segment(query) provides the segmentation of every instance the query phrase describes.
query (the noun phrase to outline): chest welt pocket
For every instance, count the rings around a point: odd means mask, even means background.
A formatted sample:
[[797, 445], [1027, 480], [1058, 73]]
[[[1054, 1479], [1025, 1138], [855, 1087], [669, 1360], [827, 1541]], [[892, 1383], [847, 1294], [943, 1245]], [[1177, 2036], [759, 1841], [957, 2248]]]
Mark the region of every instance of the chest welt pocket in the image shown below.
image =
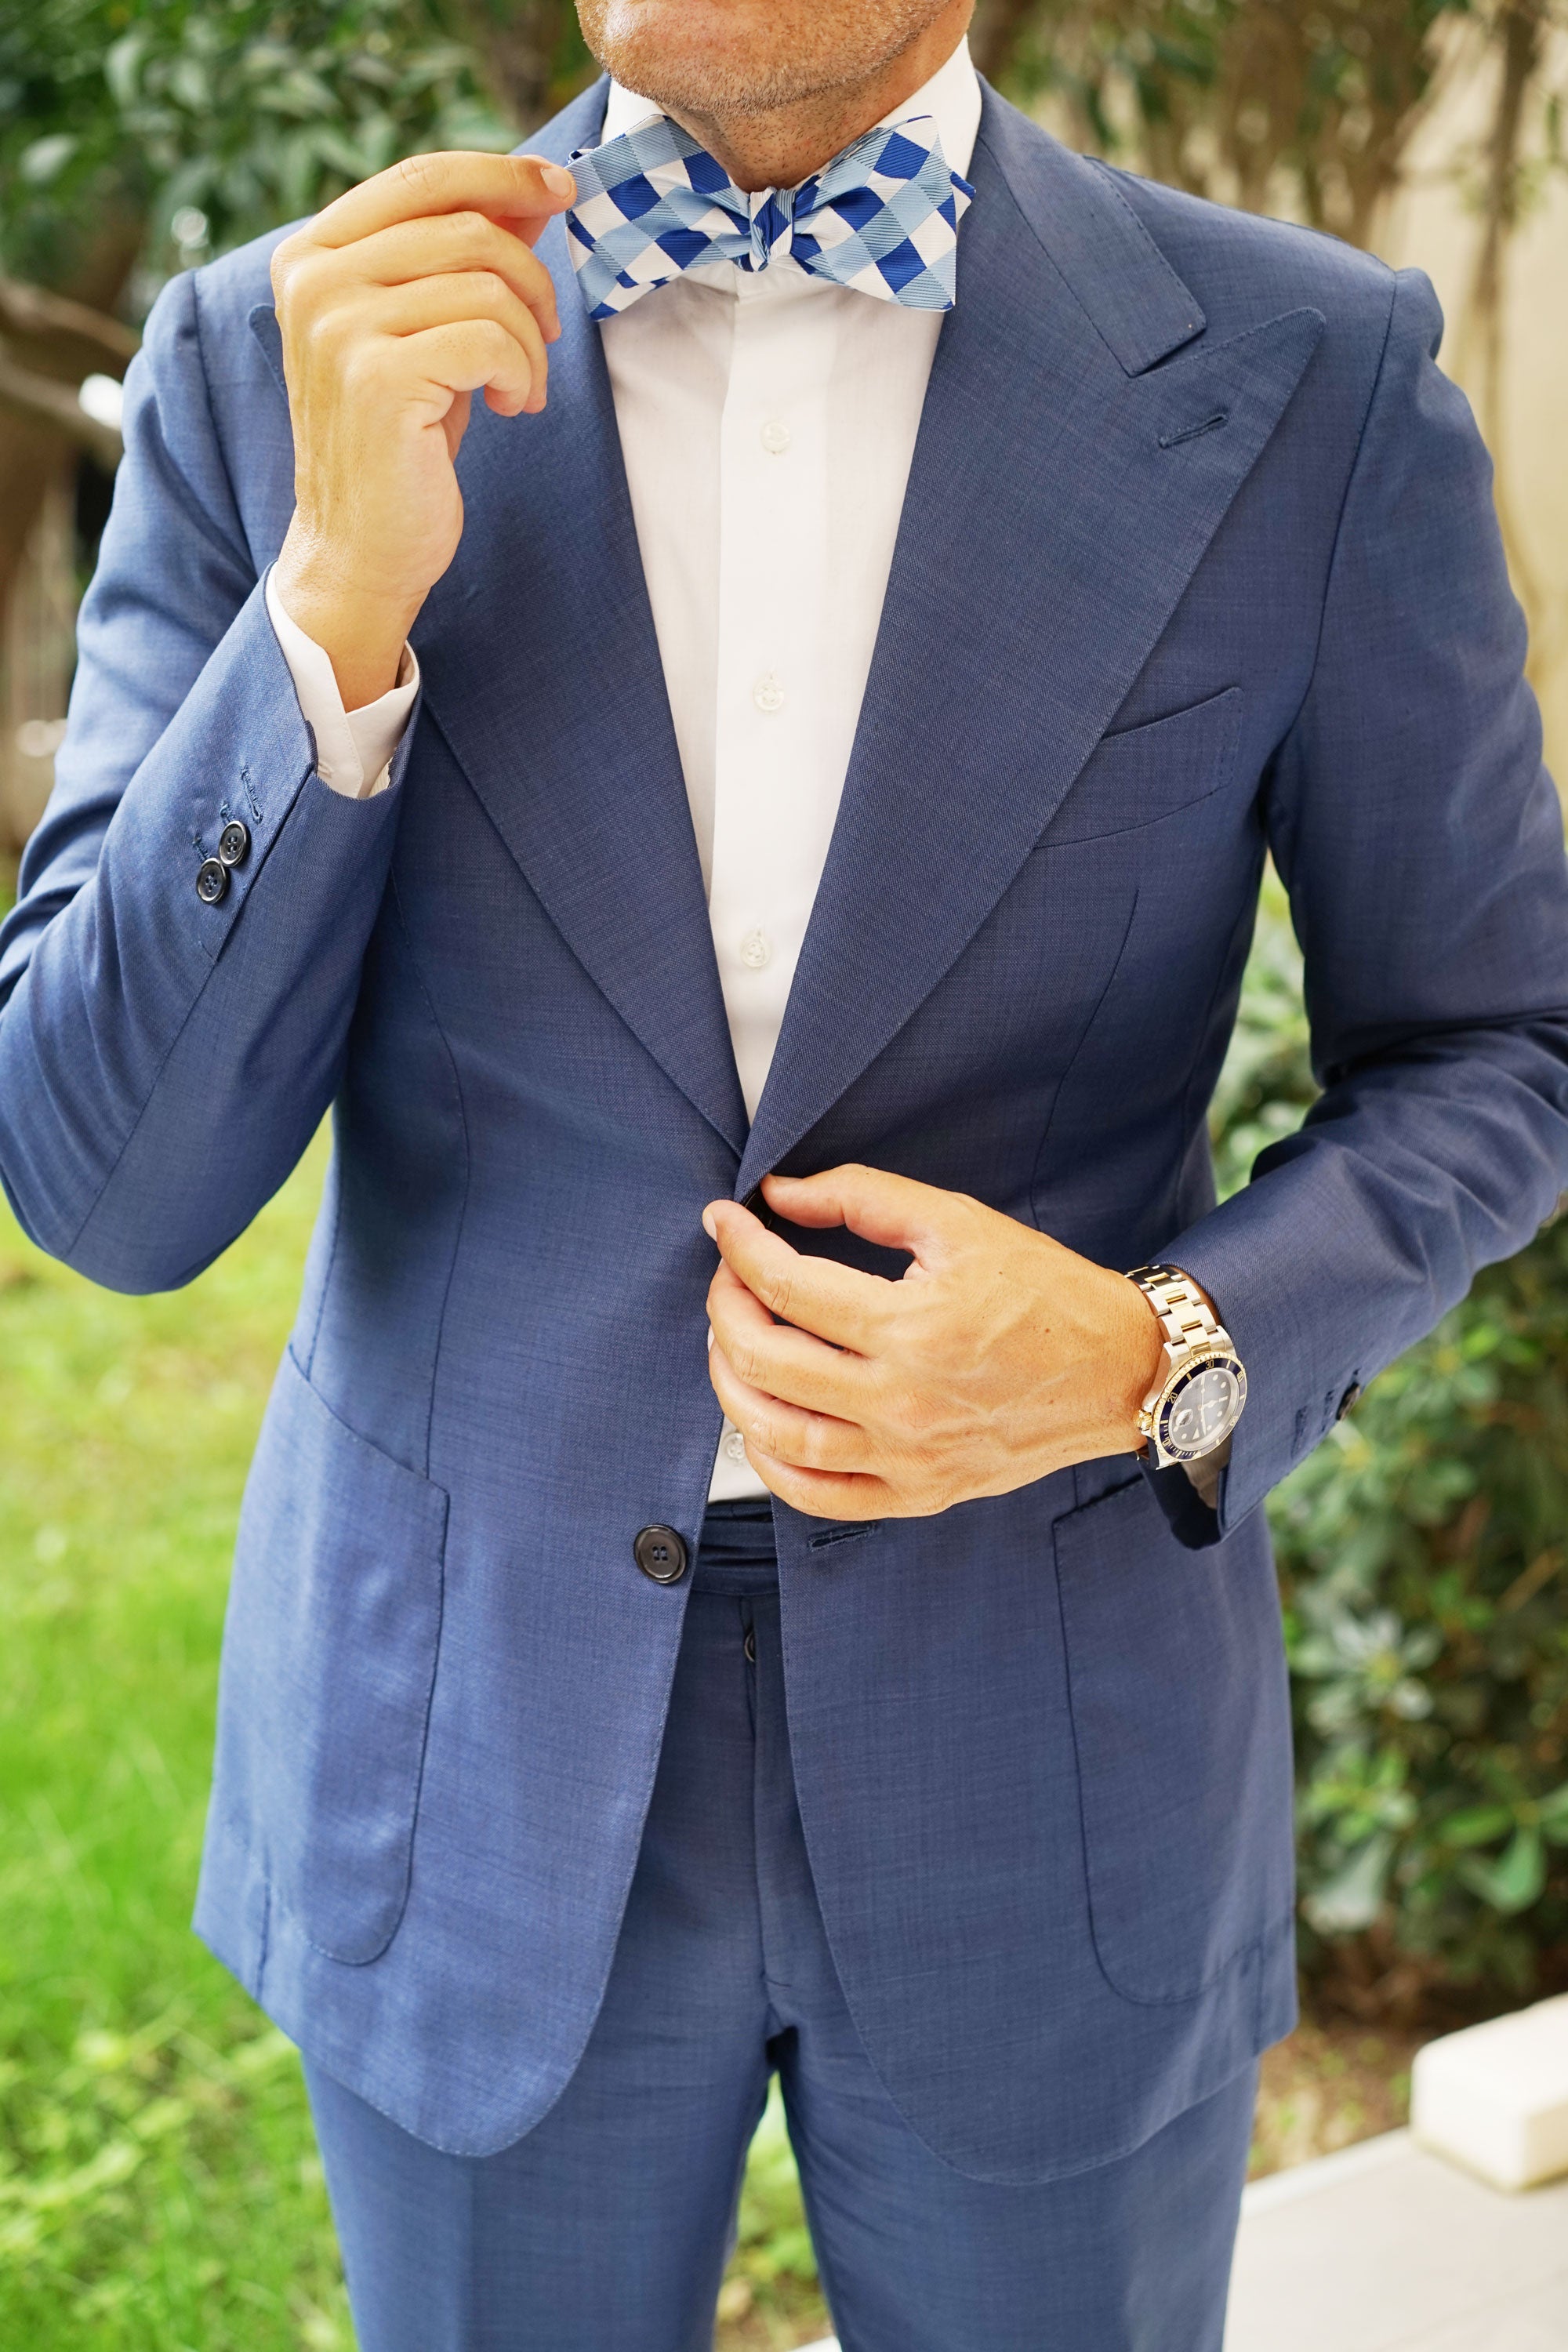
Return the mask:
[[1056, 1522], [1055, 1544], [1092, 1930], [1101, 1970], [1115, 1990], [1132, 2002], [1164, 2003], [1194, 2000], [1249, 1948], [1283, 1927], [1292, 1904], [1291, 1758], [1289, 1701], [1278, 1592], [1266, 1525], [1259, 1512], [1218, 1546], [1193, 1552], [1178, 1543], [1146, 1481], [1141, 1476]]
[[288, 1353], [268, 1409], [242, 1510], [225, 1642], [221, 1687], [217, 1799], [261, 1857], [273, 1895], [326, 1956], [350, 1964], [372, 1961], [388, 1946], [405, 1906], [426, 1725], [440, 1634], [447, 1494], [356, 1434], [330, 1411]]
[[1133, 830], [1174, 814], [1222, 790], [1232, 779], [1237, 756], [1244, 697], [1241, 688], [1234, 688], [1158, 720], [1102, 737], [1041, 836], [1041, 846], [1056, 846]]

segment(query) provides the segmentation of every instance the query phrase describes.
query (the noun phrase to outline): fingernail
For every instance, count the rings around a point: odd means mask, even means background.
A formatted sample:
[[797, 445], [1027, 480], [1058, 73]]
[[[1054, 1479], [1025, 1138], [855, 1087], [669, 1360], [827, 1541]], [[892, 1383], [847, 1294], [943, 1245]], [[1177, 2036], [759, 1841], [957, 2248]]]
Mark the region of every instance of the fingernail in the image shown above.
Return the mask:
[[702, 1224], [710, 1238], [716, 1241], [717, 1237], [716, 1222], [711, 1209], [705, 1209], [702, 1214]]
[[548, 163], [542, 167], [541, 175], [543, 184], [552, 193], [569, 198], [575, 194], [575, 183], [574, 175], [563, 167]]

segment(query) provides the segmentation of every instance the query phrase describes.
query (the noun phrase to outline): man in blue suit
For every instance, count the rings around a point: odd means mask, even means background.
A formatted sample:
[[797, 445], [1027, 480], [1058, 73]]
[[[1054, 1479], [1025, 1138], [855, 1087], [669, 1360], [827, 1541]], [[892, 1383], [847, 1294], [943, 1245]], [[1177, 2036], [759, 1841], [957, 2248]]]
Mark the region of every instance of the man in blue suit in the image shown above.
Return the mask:
[[[541, 134], [537, 158], [430, 157], [166, 289], [128, 387], [127, 455], [82, 630], [69, 737], [0, 950], [0, 1170], [27, 1230], [92, 1278], [132, 1292], [185, 1283], [246, 1228], [331, 1107], [336, 1147], [300, 1311], [246, 1493], [227, 1628], [199, 1931], [303, 2050], [363, 2352], [696, 2352], [708, 2339], [747, 2139], [778, 2071], [828, 2297], [847, 2352], [1216, 2352], [1258, 2054], [1293, 2019], [1289, 1719], [1263, 1498], [1382, 1368], [1546, 1216], [1568, 1174], [1568, 889], [1480, 443], [1439, 372], [1431, 289], [1320, 236], [1225, 212], [1068, 154], [975, 80], [963, 0], [583, 0], [603, 80]], [[1216, 1208], [1205, 1130], [1270, 851], [1303, 940], [1321, 1102]]]

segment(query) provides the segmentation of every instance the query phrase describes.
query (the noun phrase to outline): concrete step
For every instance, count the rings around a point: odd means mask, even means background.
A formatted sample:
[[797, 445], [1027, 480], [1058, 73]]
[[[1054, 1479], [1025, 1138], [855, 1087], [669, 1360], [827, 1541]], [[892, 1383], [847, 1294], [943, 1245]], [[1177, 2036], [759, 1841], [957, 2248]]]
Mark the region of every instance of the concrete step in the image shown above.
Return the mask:
[[1440, 2038], [1416, 2053], [1412, 2082], [1412, 2130], [1418, 2143], [1472, 2169], [1499, 2188], [1522, 2190], [1568, 2173], [1568, 1996], [1559, 1996], [1514, 2013]]
[[1568, 2352], [1568, 2183], [1508, 2195], [1420, 2147], [1407, 2132], [1397, 2132], [1253, 2184], [1245, 2193], [1225, 2352]]

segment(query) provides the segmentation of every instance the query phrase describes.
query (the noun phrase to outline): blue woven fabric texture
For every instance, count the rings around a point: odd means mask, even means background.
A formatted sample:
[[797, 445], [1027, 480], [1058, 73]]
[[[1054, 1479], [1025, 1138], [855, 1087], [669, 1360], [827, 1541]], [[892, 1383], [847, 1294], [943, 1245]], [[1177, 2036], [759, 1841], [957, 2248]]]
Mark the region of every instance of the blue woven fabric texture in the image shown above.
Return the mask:
[[[1086, 163], [987, 92], [963, 228], [962, 299], [942, 320], [855, 750], [764, 1094], [747, 1119], [602, 346], [555, 224], [537, 247], [563, 299], [545, 411], [505, 419], [477, 403], [459, 453], [463, 541], [415, 625], [423, 700], [381, 796], [353, 803], [323, 786], [260, 587], [294, 512], [290, 420], [264, 241], [170, 282], [127, 379], [125, 460], [81, 626], [68, 735], [0, 943], [0, 1176], [29, 1232], [89, 1277], [130, 1291], [183, 1284], [234, 1241], [332, 1111], [335, 1148], [298, 1318], [246, 1492], [226, 1632], [198, 1929], [316, 2065], [417, 2137], [477, 2158], [513, 2144], [563, 2099], [594, 2032], [642, 1844], [687, 1612], [733, 1559], [656, 1586], [633, 1554], [651, 1523], [699, 1546], [721, 1416], [707, 1374], [708, 1201], [851, 1160], [975, 1196], [1104, 1265], [1180, 1263], [1219, 1301], [1252, 1389], [1215, 1509], [1111, 1460], [931, 1517], [851, 1529], [773, 1512], [793, 1780], [837, 1977], [870, 2065], [913, 2134], [965, 2180], [1032, 2186], [1118, 2160], [1230, 2083], [1292, 2018], [1290, 1710], [1263, 1498], [1333, 1424], [1335, 1410], [1538, 1226], [1568, 1182], [1568, 874], [1479, 434], [1434, 356], [1441, 314], [1419, 273]], [[1205, 1130], [1269, 853], [1303, 941], [1320, 1104], [1216, 1205]], [[254, 844], [219, 905], [197, 898], [197, 866], [236, 814]], [[559, 162], [603, 130], [604, 83], [533, 142]], [[902, 1264], [832, 1232], [798, 1242], [892, 1275]]]
[[603, 143], [571, 155], [579, 197], [567, 217], [568, 250], [592, 317], [607, 319], [698, 263], [721, 258], [751, 272], [786, 254], [814, 274], [874, 297], [920, 310], [946, 310], [954, 301], [957, 231], [973, 188], [947, 166], [932, 117], [918, 117], [864, 134], [798, 188], [747, 194], [736, 187], [720, 163], [672, 120], [660, 114]]
[[[777, 2069], [826, 2291], [842, 2344], [868, 2352], [1221, 2352], [1227, 2270], [1251, 2132], [1256, 2069], [1250, 2064], [1121, 2158], [1034, 2188], [979, 2182], [958, 2176], [920, 2140], [876, 2075], [845, 2000], [816, 1895], [792, 1769], [779, 1591], [722, 1592], [699, 1571], [686, 1617], [658, 1774], [606, 1995], [575, 2077], [542, 2123], [507, 2149], [479, 2159], [434, 2150], [311, 2064], [309, 2084], [362, 2352], [708, 2352], [745, 2149]], [[767, 1528], [728, 1527], [708, 1516], [700, 1557], [768, 1569]]]

